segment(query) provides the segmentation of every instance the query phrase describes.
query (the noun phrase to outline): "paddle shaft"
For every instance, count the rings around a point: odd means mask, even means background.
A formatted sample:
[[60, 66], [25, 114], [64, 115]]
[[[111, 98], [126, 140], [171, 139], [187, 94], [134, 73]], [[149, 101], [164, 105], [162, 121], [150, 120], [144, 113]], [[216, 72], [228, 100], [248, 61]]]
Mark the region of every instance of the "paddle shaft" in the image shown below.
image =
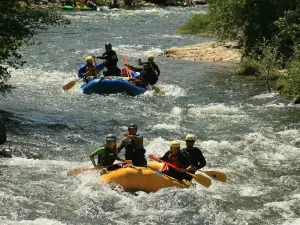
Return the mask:
[[97, 166], [93, 168], [79, 168], [69, 171], [68, 170], [67, 176], [74, 176], [80, 173], [82, 173], [86, 171], [92, 170], [96, 170], [104, 168], [106, 168], [118, 165], [126, 164], [130, 163], [127, 161], [126, 162], [122, 162], [106, 166]]
[[[164, 161], [160, 159], [153, 156], [154, 157], [150, 156], [149, 157], [157, 161], [164, 163], [169, 166], [178, 171], [182, 172], [179, 168], [175, 166], [170, 163]], [[188, 172], [184, 172], [182, 173], [185, 173], [195, 178], [195, 175]]]
[[[196, 182], [208, 188], [211, 184], [211, 180], [208, 176], [200, 174], [192, 174], [188, 172], [182, 172], [188, 174], [189, 175], [194, 178]], [[160, 159], [155, 157], [151, 155], [149, 155], [149, 159], [150, 158], [156, 161], [164, 163], [169, 166], [181, 172], [183, 171], [180, 171], [182, 170], [173, 165]]]

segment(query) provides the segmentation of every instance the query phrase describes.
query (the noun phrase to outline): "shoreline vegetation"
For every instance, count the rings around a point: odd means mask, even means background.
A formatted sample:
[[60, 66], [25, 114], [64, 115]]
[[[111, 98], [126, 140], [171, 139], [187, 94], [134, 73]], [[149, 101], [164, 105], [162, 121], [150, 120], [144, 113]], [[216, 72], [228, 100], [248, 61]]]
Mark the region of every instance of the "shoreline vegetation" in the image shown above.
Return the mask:
[[[114, 5], [116, 4], [120, 6], [120, 8], [132, 8], [144, 6], [146, 7], [148, 6], [152, 7], [164, 5], [162, 6], [189, 6], [197, 4], [207, 4], [207, 0], [168, 0], [170, 1], [165, 0], [161, 1], [162, 0], [152, 0], [148, 1], [140, 0], [95, 0], [96, 5], [99, 6], [108, 6], [110, 2]], [[31, 9], [62, 9], [63, 7], [62, 2], [65, 2], [65, 0], [23, 0], [21, 4], [29, 3]], [[80, 2], [80, 0], [77, 1]]]
[[300, 0], [270, 0], [266, 2], [259, 2], [254, 9], [253, 4], [251, 0], [240, 0], [224, 3], [223, 0], [209, 0], [208, 14], [200, 14], [195, 16], [191, 19], [183, 26], [177, 29], [176, 33], [183, 34], [195, 34], [205, 36], [210, 36], [215, 38], [219, 41], [214, 42], [210, 42], [194, 45], [168, 49], [164, 54], [168, 57], [185, 59], [199, 61], [210, 61], [239, 62], [235, 72], [240, 75], [249, 76], [253, 76], [266, 81], [268, 91], [276, 90], [281, 94], [290, 97], [297, 97], [291, 102], [299, 105], [300, 93], [300, 23], [299, 18], [300, 16]]

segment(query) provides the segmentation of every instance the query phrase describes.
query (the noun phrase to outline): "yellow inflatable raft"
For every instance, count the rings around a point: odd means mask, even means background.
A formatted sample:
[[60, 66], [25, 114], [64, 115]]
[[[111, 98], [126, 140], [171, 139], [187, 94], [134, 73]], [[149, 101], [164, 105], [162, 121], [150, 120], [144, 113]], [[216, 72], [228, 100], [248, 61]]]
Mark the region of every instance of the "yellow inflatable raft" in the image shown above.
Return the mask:
[[102, 183], [110, 183], [119, 185], [126, 191], [136, 191], [155, 192], [162, 188], [173, 187], [182, 188], [186, 188], [190, 186], [191, 182], [181, 182], [173, 178], [163, 174], [159, 173], [161, 166], [161, 164], [156, 162], [148, 162], [148, 167], [136, 167], [131, 165], [109, 172], [105, 174], [100, 177]]

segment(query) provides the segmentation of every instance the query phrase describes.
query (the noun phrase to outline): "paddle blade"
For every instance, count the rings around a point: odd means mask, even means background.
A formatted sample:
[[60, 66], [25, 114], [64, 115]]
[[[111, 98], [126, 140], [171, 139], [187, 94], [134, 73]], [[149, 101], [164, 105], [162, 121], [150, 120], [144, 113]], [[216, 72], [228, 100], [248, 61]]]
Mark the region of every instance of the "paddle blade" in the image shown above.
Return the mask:
[[218, 181], [226, 183], [227, 177], [226, 173], [220, 171], [208, 170], [209, 171], [203, 170], [199, 170], [202, 172], [206, 174], [212, 178]]
[[197, 182], [202, 185], [208, 188], [209, 187], [211, 186], [211, 180], [210, 178], [205, 176], [201, 174], [194, 174], [196, 175], [188, 173], [189, 175], [193, 175], [193, 177], [196, 181]]
[[155, 85], [150, 85], [151, 88], [157, 93], [162, 93], [161, 89], [157, 86]]
[[63, 86], [64, 91], [68, 91], [69, 90], [75, 85], [77, 80], [72, 80], [74, 81], [71, 81], [67, 83]]
[[86, 171], [93, 170], [97, 169], [98, 168], [78, 168], [70, 171], [68, 171], [67, 176], [74, 176], [78, 174], [82, 173]]

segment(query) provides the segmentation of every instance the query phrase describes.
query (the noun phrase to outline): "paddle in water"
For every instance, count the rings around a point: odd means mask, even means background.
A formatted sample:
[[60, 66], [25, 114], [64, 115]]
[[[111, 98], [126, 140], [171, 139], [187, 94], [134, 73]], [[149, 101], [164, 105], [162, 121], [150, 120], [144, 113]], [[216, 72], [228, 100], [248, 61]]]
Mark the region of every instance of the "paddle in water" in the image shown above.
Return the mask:
[[[195, 179], [196, 181], [197, 182], [202, 185], [208, 188], [209, 186], [210, 188], [211, 183], [211, 179], [205, 175], [199, 174], [194, 174], [187, 172], [183, 172], [189, 175]], [[156, 161], [164, 163], [169, 166], [178, 171], [180, 171], [182, 170], [173, 165], [160, 159], [155, 157], [151, 155], [149, 155], [149, 159], [150, 158]]]

